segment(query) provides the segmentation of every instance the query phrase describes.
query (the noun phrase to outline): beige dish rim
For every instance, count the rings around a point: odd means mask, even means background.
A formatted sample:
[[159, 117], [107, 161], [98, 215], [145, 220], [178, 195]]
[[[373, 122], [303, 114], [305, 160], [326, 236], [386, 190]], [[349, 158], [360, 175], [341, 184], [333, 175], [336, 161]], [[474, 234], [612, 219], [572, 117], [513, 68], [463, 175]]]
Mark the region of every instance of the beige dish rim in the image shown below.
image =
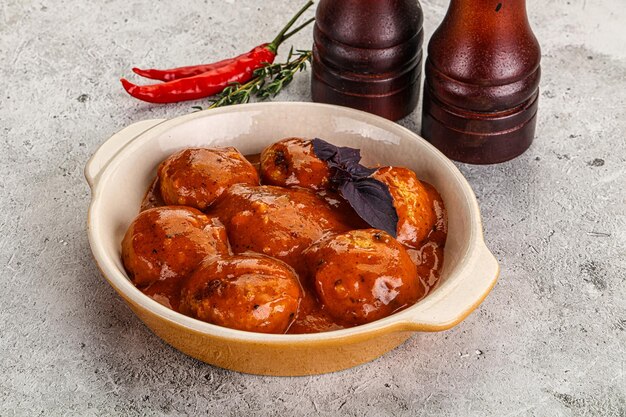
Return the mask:
[[484, 242], [479, 207], [470, 185], [453, 163], [426, 141], [406, 128], [385, 119], [360, 111], [338, 106], [317, 103], [299, 102], [274, 102], [272, 103], [254, 103], [197, 112], [167, 120], [148, 120], [131, 125], [138, 127], [116, 148], [107, 150], [108, 155], [101, 155], [99, 151], [110, 145], [111, 138], [103, 143], [86, 164], [84, 173], [91, 189], [92, 197], [88, 212], [87, 228], [90, 245], [97, 264], [102, 274], [116, 291], [127, 301], [135, 303], [153, 312], [171, 323], [199, 332], [226, 339], [275, 344], [313, 343], [348, 338], [369, 337], [373, 333], [400, 331], [440, 331], [449, 329], [465, 319], [487, 296], [497, 281], [499, 265], [486, 291], [477, 297], [452, 319], [444, 322], [416, 322], [411, 320], [411, 316], [428, 303], [429, 297], [398, 313], [371, 323], [351, 328], [319, 333], [305, 334], [265, 334], [232, 329], [200, 321], [169, 309], [142, 293], [130, 281], [113, 263], [99, 243], [101, 236], [93, 221], [95, 208], [102, 195], [101, 181], [126, 157], [130, 156], [128, 149], [129, 145], [141, 141], [148, 141], [179, 125], [200, 117], [205, 117], [209, 114], [220, 114], [267, 107], [300, 106], [329, 108], [333, 110], [362, 119], [374, 119], [379, 124], [385, 125], [385, 129], [394, 130], [403, 136], [418, 141], [431, 148], [442, 163], [446, 165], [461, 184], [470, 209], [470, 220], [471, 228], [469, 245], [458, 264], [444, 284], [436, 289], [451, 291], [460, 283], [458, 278], [453, 279], [453, 275], [460, 274], [479, 258], [491, 255]]

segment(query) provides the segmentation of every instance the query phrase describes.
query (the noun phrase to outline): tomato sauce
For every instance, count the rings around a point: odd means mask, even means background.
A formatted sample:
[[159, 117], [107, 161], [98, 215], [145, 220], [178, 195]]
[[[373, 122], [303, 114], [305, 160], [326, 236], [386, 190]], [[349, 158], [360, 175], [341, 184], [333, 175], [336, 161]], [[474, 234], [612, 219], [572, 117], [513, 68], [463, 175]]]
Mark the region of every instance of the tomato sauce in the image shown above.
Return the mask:
[[[417, 270], [417, 274], [425, 290], [424, 296], [437, 286], [441, 274], [447, 230], [446, 211], [438, 194], [430, 184], [422, 182], [425, 188], [433, 199], [437, 218], [435, 225], [429, 233], [426, 239], [417, 247], [405, 247]], [[313, 284], [300, 278], [300, 284], [304, 292], [295, 319], [286, 332], [292, 334], [312, 333], [328, 331], [354, 326], [353, 322], [339, 320], [333, 317], [326, 311], [325, 306], [318, 301]], [[333, 211], [338, 223], [348, 225], [347, 230], [368, 228], [347, 203], [334, 193], [327, 191], [321, 191], [316, 194], [320, 201], [320, 206]], [[148, 296], [174, 310], [179, 312], [180, 298], [180, 286], [166, 281], [155, 283], [141, 290]], [[160, 193], [160, 187], [158, 177], [150, 185], [141, 204], [141, 211], [165, 205]], [[259, 155], [245, 156], [258, 170], [259, 164]], [[247, 233], [255, 233], [255, 229], [245, 229]], [[209, 210], [209, 216], [216, 215]], [[403, 306], [396, 311], [407, 307]]]

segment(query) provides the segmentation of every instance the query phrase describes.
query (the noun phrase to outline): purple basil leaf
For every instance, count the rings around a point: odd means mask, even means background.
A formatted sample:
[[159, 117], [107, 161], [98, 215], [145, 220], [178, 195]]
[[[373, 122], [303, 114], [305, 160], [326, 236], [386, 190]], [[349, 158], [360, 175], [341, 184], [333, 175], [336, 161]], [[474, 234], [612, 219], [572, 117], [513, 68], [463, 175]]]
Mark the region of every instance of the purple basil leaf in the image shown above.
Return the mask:
[[355, 180], [368, 177], [377, 170], [365, 167], [360, 164], [361, 156], [359, 149], [347, 147], [339, 147], [318, 138], [312, 140], [314, 153], [321, 160], [326, 161], [329, 167], [341, 172], [336, 172], [333, 179], [334, 183], [341, 183], [345, 180], [351, 179]]
[[338, 147], [323, 140], [315, 137], [312, 141], [313, 149], [316, 156], [323, 161], [329, 161], [333, 160], [336, 154], [338, 153], [339, 149]]
[[384, 183], [372, 178], [365, 178], [357, 181], [348, 181], [343, 183], [340, 187], [341, 194], [350, 204], [359, 216], [371, 226], [385, 231], [395, 238], [397, 234], [398, 215], [393, 203], [393, 199], [388, 188]]
[[338, 147], [338, 151], [335, 157], [336, 162], [347, 167], [354, 165], [358, 165], [361, 159], [360, 150], [358, 149], [347, 147]]
[[328, 165], [333, 168], [332, 171], [331, 182], [337, 185], [341, 185], [345, 182], [352, 181], [353, 179], [352, 175], [346, 170], [341, 167], [334, 164], [329, 163]]
[[341, 166], [348, 167], [359, 163], [361, 157], [359, 149], [347, 147], [339, 147], [323, 140], [324, 139], [316, 138], [312, 140], [313, 149], [315, 154], [319, 159], [333, 163]]
[[364, 166], [360, 164], [356, 164], [347, 168], [348, 173], [349, 172], [351, 176], [354, 180], [358, 180], [366, 178], [372, 175], [372, 174], [378, 170], [375, 168], [369, 168]]
[[369, 177], [377, 170], [373, 168], [367, 168], [359, 163], [361, 159], [360, 150], [348, 147], [338, 147], [316, 137], [312, 142], [314, 153], [320, 159], [326, 162], [331, 171], [331, 183], [338, 187], [344, 197], [350, 204], [359, 216], [371, 226], [386, 231], [395, 238], [398, 219], [397, 213], [393, 204], [393, 200], [388, 188], [384, 183]]

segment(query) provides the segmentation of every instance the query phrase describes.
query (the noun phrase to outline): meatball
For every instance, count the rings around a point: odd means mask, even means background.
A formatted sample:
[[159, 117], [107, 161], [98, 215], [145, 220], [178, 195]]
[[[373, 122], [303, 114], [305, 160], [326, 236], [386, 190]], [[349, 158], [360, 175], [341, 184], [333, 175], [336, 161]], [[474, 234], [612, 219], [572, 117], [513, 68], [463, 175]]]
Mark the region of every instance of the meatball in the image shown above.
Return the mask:
[[338, 191], [328, 189], [316, 192], [316, 195], [325, 202], [327, 206], [331, 208], [341, 222], [349, 225], [349, 229], [361, 229], [370, 228], [371, 226], [360, 217], [346, 199], [344, 199]]
[[434, 203], [431, 194], [424, 184], [417, 178], [414, 172], [406, 168], [396, 167], [381, 167], [371, 176], [384, 183], [388, 186], [395, 207], [398, 215], [397, 240], [408, 247], [418, 248], [436, 226], [438, 218]]
[[141, 290], [144, 294], [163, 305], [175, 311], [179, 311], [179, 301], [182, 284], [185, 280], [185, 278], [175, 277], [156, 281], [146, 287], [142, 287]]
[[207, 258], [182, 286], [180, 312], [207, 322], [235, 329], [265, 333], [285, 333], [293, 321], [297, 313], [302, 293], [298, 279], [293, 270], [283, 262], [261, 255], [249, 254], [224, 258]]
[[231, 247], [235, 253], [250, 251], [261, 253], [280, 259], [299, 271], [301, 266], [301, 252], [315, 241], [330, 232], [342, 232], [350, 229], [341, 219], [340, 214], [334, 213], [324, 202], [309, 190], [299, 189], [289, 189], [271, 186], [252, 186], [240, 184], [230, 187], [216, 204], [212, 214], [217, 216], [226, 226]]
[[320, 190], [326, 188], [329, 182], [330, 172], [326, 163], [315, 156], [311, 140], [296, 138], [288, 138], [275, 143], [264, 149], [261, 154], [260, 161], [262, 182], [266, 184], [287, 187], [299, 187]]
[[287, 332], [292, 334], [315, 333], [324, 332], [342, 329], [345, 327], [335, 321], [319, 303], [316, 298], [314, 291], [310, 292], [304, 288], [303, 297], [300, 304], [298, 313], [293, 323]]
[[443, 200], [436, 188], [427, 182], [421, 181], [428, 192], [433, 203], [433, 208], [436, 216], [436, 220], [433, 231], [436, 231], [428, 236], [428, 240], [436, 241], [439, 245], [444, 245], [447, 237], [447, 215], [443, 201]]
[[167, 205], [182, 205], [189, 206], [204, 210], [208, 207], [231, 185], [239, 183], [258, 185], [259, 181], [258, 173], [249, 161], [233, 147], [225, 148], [192, 148], [183, 150], [170, 156], [159, 165], [158, 172], [162, 197]]
[[218, 220], [207, 216], [193, 208], [170, 206], [149, 209], [140, 213], [129, 226], [122, 243], [122, 258], [124, 266], [134, 284], [139, 287], [145, 287], [160, 280], [180, 280], [195, 268], [204, 257], [211, 255], [228, 255], [229, 251], [226, 230]]
[[416, 268], [405, 248], [386, 232], [376, 229], [352, 230], [351, 231], [322, 239], [303, 252], [308, 271], [320, 302], [332, 317], [346, 324], [351, 325], [368, 323], [385, 317], [400, 309], [413, 304], [425, 294], [426, 289], [418, 277]]

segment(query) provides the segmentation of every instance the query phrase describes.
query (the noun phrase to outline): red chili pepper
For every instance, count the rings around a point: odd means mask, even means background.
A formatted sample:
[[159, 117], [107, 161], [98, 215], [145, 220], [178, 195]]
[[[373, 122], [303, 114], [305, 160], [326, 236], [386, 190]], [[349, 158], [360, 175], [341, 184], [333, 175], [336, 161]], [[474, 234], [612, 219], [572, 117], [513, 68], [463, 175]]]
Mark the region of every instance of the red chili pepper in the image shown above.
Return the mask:
[[138, 86], [122, 78], [121, 82], [125, 90], [132, 96], [141, 100], [153, 103], [169, 103], [204, 98], [218, 93], [233, 83], [243, 83], [248, 81], [254, 76], [254, 71], [274, 62], [278, 45], [314, 20], [310, 19], [302, 25], [290, 32], [286, 33], [300, 16], [312, 5], [314, 1], [309, 1], [288, 23], [271, 43], [258, 46], [247, 53], [231, 59], [203, 65], [165, 70], [156, 70], [138, 71], [172, 77], [170, 81], [159, 84]]
[[132, 71], [143, 77], [162, 81], [170, 81], [178, 79], [191, 77], [226, 66], [237, 60], [262, 52], [260, 49], [265, 49], [268, 44], [264, 44], [258, 46], [246, 53], [233, 58], [225, 59], [214, 63], [199, 65], [181, 67], [163, 70], [157, 69], [148, 69], [132, 68]]
[[171, 81], [176, 79], [185, 78], [203, 73], [225, 65], [231, 63], [232, 61], [240, 57], [226, 59], [224, 60], [209, 64], [180, 67], [165, 70], [153, 69], [142, 69], [135, 67], [131, 68], [133, 72], [145, 78], [163, 81]]
[[121, 80], [123, 86], [130, 95], [144, 101], [154, 103], [170, 103], [198, 99], [217, 94], [230, 84], [235, 83], [242, 83], [251, 79], [255, 70], [269, 63], [273, 62], [276, 54], [266, 47], [259, 47], [248, 54], [240, 56], [229, 64], [198, 75], [171, 81], [165, 83], [140, 86], [135, 85], [124, 79]]

